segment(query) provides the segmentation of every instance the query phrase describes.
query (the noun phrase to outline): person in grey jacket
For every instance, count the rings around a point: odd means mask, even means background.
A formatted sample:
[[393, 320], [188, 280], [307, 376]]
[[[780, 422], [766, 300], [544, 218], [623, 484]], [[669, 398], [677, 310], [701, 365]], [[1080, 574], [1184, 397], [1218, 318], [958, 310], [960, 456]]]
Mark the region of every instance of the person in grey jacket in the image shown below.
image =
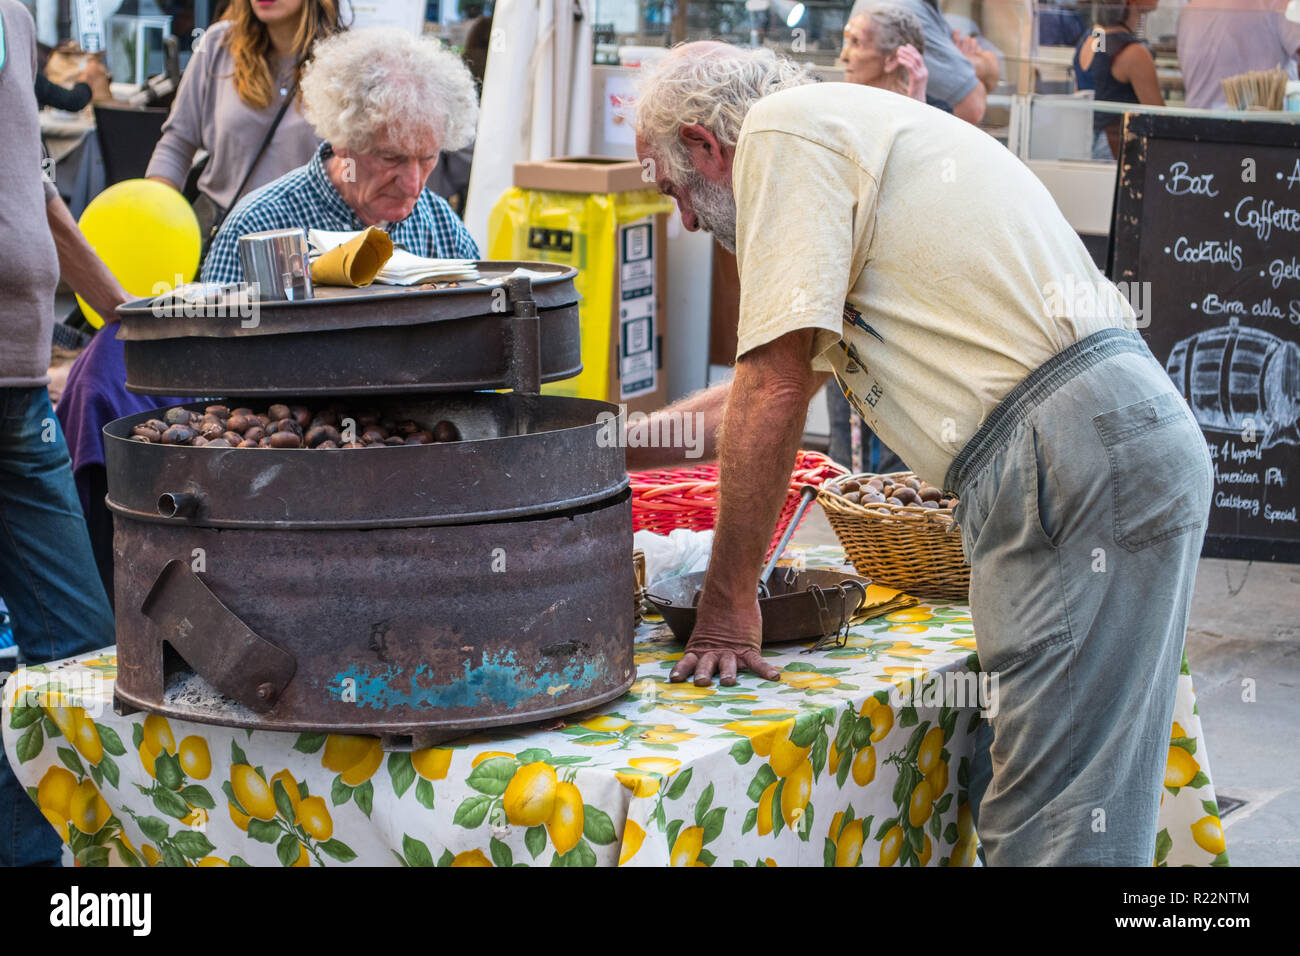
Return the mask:
[[[0, 596], [10, 611], [17, 645], [24, 661], [32, 665], [83, 653], [114, 643], [113, 617], [95, 565], [71, 470], [66, 442], [53, 412], [48, 391], [55, 290], [60, 274], [100, 315], [110, 315], [129, 296], [88, 245], [51, 181], [41, 145], [36, 93], [37, 60], [34, 22], [25, 7], [16, 0], [0, 0], [0, 26], [4, 39], [0, 69], [0, 168], [5, 169], [5, 188], [0, 203], [0, 315], [4, 316], [0, 349]], [[61, 840], [18, 783], [4, 753], [0, 751], [0, 866], [58, 864]]]

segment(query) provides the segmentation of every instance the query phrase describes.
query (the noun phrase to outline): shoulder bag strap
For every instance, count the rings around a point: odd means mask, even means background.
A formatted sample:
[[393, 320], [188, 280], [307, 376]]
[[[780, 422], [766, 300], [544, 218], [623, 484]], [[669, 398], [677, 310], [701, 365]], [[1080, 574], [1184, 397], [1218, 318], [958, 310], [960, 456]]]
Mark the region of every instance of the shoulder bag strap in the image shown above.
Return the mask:
[[242, 196], [256, 167], [266, 150], [288, 108], [296, 97], [298, 83], [296, 78], [294, 83], [267, 131], [246, 173], [228, 205], [217, 214], [210, 230], [209, 239], [215, 237], [228, 213], [237, 203]]

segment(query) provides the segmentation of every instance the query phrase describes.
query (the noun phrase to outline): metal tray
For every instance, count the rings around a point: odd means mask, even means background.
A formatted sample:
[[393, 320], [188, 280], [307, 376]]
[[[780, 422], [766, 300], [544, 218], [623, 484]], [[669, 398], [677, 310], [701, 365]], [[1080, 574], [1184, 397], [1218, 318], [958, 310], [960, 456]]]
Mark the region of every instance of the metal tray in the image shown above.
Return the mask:
[[[321, 287], [313, 300], [258, 302], [255, 322], [230, 302], [218, 303], [204, 315], [186, 315], [181, 308], [157, 315], [153, 297], [127, 302], [118, 308], [128, 391], [146, 394], [267, 397], [291, 393], [306, 396], [424, 392], [472, 391], [510, 386], [510, 332], [513, 304], [502, 285], [483, 285], [471, 280], [455, 288], [368, 287], [363, 289]], [[548, 275], [531, 281], [532, 295], [538, 309], [542, 382], [574, 377], [582, 370], [576, 268], [543, 262], [481, 261], [477, 264], [483, 279], [502, 279], [520, 267]]]
[[[865, 598], [870, 579], [846, 572], [826, 569], [808, 569], [792, 573], [779, 567], [769, 583], [769, 596], [758, 599], [763, 627], [762, 639], [764, 644], [813, 640], [839, 633], [852, 623]], [[696, 572], [656, 583], [645, 598], [661, 614], [676, 638], [685, 641], [689, 639], [696, 621], [696, 606], [707, 572]]]

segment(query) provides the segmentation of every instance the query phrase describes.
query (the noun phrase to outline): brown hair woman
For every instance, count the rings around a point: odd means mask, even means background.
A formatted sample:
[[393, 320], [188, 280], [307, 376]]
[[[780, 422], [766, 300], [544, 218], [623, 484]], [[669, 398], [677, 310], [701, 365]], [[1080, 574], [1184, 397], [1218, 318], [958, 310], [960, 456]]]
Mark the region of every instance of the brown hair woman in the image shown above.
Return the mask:
[[197, 42], [147, 170], [147, 177], [179, 189], [186, 180], [196, 152], [206, 150], [211, 156], [198, 181], [199, 197], [195, 204], [205, 236], [211, 222], [250, 191], [309, 161], [320, 141], [304, 117], [299, 103], [291, 103], [275, 125], [286, 99], [295, 94], [298, 79], [316, 41], [342, 30], [337, 0], [232, 0], [222, 19], [207, 30]]

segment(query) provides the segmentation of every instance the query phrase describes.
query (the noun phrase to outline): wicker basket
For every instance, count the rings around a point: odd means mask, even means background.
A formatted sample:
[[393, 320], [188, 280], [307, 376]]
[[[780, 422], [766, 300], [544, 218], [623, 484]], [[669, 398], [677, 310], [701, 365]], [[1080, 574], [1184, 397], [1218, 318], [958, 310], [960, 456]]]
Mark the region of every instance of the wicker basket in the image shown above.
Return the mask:
[[960, 535], [950, 511], [910, 505], [901, 506], [884, 503], [856, 504], [838, 494], [838, 483], [851, 477], [864, 482], [874, 477], [902, 480], [914, 476], [910, 471], [885, 474], [840, 475], [823, 483], [818, 499], [841, 544], [858, 573], [871, 578], [875, 582], [923, 597], [966, 602], [969, 595], [970, 570], [964, 559]]
[[[716, 463], [695, 468], [636, 472], [630, 474], [631, 482], [634, 530], [647, 530], [664, 536], [678, 528], [707, 530], [715, 528], [717, 516], [719, 472]], [[768, 558], [792, 518], [800, 500], [800, 487], [810, 484], [820, 486], [829, 478], [843, 475], [845, 470], [824, 455], [809, 451], [799, 451], [791, 478], [790, 487], [768, 550]]]

